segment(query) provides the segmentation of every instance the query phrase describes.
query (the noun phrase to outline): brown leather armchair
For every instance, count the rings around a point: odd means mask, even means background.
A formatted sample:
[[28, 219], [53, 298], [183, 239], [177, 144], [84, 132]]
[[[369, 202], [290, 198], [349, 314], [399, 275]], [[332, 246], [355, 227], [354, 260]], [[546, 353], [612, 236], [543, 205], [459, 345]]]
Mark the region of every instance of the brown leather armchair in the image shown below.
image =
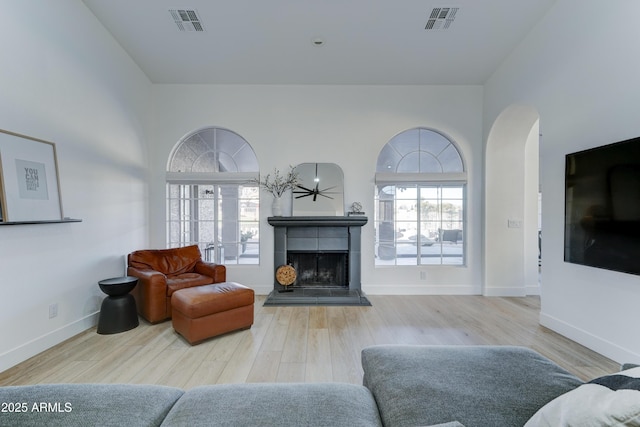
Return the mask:
[[216, 283], [226, 282], [226, 266], [202, 261], [200, 250], [197, 245], [192, 245], [178, 248], [134, 251], [128, 255], [128, 265], [127, 274], [138, 278], [138, 284], [131, 293], [134, 296], [139, 314], [149, 322], [156, 323], [171, 318], [171, 295], [179, 289]]

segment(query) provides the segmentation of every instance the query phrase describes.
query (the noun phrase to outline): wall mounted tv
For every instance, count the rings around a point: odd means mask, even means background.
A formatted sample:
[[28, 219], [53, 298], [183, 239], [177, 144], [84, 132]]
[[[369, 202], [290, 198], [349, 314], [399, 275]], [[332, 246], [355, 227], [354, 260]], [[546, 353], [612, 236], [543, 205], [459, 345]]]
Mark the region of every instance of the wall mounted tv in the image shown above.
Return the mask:
[[567, 262], [640, 275], [640, 137], [623, 141], [566, 155], [565, 176], [565, 260]]

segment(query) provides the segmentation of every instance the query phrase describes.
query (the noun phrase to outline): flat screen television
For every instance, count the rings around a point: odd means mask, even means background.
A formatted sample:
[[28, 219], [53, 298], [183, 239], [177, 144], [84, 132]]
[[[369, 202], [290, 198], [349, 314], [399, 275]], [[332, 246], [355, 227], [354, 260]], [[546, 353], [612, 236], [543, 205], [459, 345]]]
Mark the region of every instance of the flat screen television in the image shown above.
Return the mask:
[[567, 262], [640, 275], [640, 137], [566, 155], [565, 176], [565, 248], [564, 258]]

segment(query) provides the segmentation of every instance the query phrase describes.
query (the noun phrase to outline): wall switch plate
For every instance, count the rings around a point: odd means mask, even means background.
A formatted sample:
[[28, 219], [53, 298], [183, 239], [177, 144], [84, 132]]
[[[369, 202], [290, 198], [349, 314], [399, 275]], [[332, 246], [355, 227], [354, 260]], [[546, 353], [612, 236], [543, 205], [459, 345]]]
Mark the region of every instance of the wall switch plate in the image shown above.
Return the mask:
[[56, 303], [49, 305], [49, 318], [51, 319], [57, 317], [58, 313], [58, 304]]
[[508, 219], [508, 228], [521, 228], [522, 226], [522, 222], [521, 220], [513, 219]]

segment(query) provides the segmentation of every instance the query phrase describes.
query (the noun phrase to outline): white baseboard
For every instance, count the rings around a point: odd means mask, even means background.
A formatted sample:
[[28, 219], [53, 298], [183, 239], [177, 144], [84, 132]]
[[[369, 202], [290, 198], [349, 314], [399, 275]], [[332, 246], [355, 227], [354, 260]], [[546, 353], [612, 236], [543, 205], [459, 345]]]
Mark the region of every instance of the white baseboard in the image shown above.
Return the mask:
[[485, 288], [483, 295], [485, 296], [500, 297], [523, 297], [529, 295], [540, 295], [540, 286], [538, 284], [534, 285], [521, 287], [489, 287]]
[[526, 294], [527, 295], [540, 295], [541, 293], [539, 284], [535, 284], [537, 285], [525, 286]]
[[[363, 292], [368, 295], [477, 295], [481, 294], [480, 287], [469, 286], [465, 285], [457, 286], [426, 286], [422, 284], [418, 285], [407, 284], [409, 285], [362, 285]], [[273, 290], [273, 286], [256, 286], [253, 288], [256, 295], [267, 295]]]
[[[483, 292], [479, 286], [464, 285], [454, 286], [449, 285], [437, 286], [426, 286], [423, 284], [406, 284], [402, 285], [363, 285], [362, 288], [365, 294], [372, 295], [474, 295], [514, 297], [519, 297], [529, 295], [540, 295], [540, 288], [538, 285], [523, 287], [517, 287], [510, 288], [506, 287], [500, 288], [488, 288]], [[273, 286], [254, 286], [255, 295], [267, 295], [273, 290]]]
[[95, 312], [32, 340], [6, 352], [0, 355], [0, 372], [4, 371], [78, 334], [96, 325], [98, 320], [98, 316], [99, 312]]
[[483, 295], [489, 297], [522, 297], [526, 296], [526, 289], [523, 287], [488, 287], [484, 289]]
[[268, 295], [274, 290], [274, 286], [273, 285], [263, 286], [257, 285], [252, 287], [256, 295]]
[[584, 346], [613, 360], [618, 363], [640, 363], [640, 355], [633, 352], [618, 345], [601, 338], [547, 314], [541, 312], [540, 317], [540, 324]]
[[368, 295], [478, 295], [482, 293], [480, 287], [468, 285], [425, 286], [424, 284], [419, 284], [415, 285], [411, 284], [401, 284], [399, 285], [363, 285], [362, 288], [363, 292]]

